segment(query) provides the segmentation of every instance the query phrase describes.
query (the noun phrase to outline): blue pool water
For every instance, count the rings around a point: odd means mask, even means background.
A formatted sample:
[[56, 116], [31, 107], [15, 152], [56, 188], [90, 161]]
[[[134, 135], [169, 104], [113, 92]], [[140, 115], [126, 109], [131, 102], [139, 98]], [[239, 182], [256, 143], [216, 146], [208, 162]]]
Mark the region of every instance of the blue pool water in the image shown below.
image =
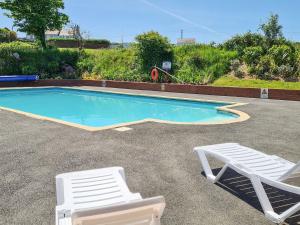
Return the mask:
[[218, 111], [217, 107], [228, 105], [224, 103], [214, 103], [150, 97], [92, 91], [70, 89], [64, 88], [32, 88], [28, 89], [0, 90], [0, 106], [52, 118], [87, 126], [95, 127], [99, 127], [137, 121], [150, 118], [174, 122], [212, 122], [237, 118], [238, 116], [234, 114]]

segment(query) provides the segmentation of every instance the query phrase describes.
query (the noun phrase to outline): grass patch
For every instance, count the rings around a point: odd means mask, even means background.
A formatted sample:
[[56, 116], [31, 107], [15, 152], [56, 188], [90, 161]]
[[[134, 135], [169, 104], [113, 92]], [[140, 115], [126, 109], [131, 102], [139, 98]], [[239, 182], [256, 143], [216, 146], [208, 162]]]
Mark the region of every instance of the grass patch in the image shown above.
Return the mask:
[[300, 82], [293, 82], [273, 81], [268, 81], [256, 79], [240, 79], [230, 76], [224, 76], [215, 81], [212, 85], [213, 86], [218, 86], [235, 87], [256, 88], [262, 88], [279, 89], [296, 90], [300, 90]]

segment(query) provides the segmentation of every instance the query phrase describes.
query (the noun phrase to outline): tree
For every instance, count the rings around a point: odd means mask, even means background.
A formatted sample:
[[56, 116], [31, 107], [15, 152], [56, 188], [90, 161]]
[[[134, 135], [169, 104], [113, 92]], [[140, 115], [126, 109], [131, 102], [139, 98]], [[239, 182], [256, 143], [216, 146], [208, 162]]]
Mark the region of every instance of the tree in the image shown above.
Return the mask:
[[264, 34], [267, 42], [268, 43], [270, 47], [271, 46], [277, 41], [284, 38], [282, 31], [283, 26], [279, 25], [279, 16], [276, 14], [271, 14], [271, 15], [267, 22], [261, 25], [260, 24], [260, 28]]
[[222, 47], [226, 49], [227, 50], [233, 50], [238, 52], [239, 56], [243, 56], [244, 52], [245, 49], [249, 47], [259, 46], [263, 46], [264, 44], [264, 38], [261, 34], [253, 33], [251, 33], [250, 31], [244, 34], [238, 35], [237, 35], [228, 40], [223, 43]]
[[9, 11], [5, 14], [14, 20], [14, 26], [18, 27], [18, 31], [25, 32], [28, 34], [34, 35], [44, 49], [47, 47], [46, 44], [45, 32], [48, 30], [61, 30], [63, 26], [69, 21], [68, 16], [59, 10], [64, 9], [64, 4], [63, 0], [3, 0], [0, 4], [0, 8]]
[[12, 31], [11, 31], [7, 28], [0, 28], [0, 43], [3, 42], [10, 42], [15, 41], [17, 40], [17, 36], [16, 32]]
[[141, 61], [142, 68], [143, 72], [144, 72], [148, 73], [153, 66], [158, 65], [156, 66], [161, 66], [163, 61], [172, 61], [173, 59], [173, 54], [172, 47], [169, 41], [166, 37], [161, 36], [158, 32], [151, 31], [137, 36], [136, 39], [138, 43], [137, 45], [138, 51], [138, 57]]
[[85, 47], [84, 46], [85, 39], [89, 39], [89, 33], [85, 31], [81, 31], [81, 29], [79, 25], [77, 24], [72, 23], [71, 25], [70, 23], [70, 28], [74, 39], [78, 42], [79, 48], [79, 50], [81, 50]]

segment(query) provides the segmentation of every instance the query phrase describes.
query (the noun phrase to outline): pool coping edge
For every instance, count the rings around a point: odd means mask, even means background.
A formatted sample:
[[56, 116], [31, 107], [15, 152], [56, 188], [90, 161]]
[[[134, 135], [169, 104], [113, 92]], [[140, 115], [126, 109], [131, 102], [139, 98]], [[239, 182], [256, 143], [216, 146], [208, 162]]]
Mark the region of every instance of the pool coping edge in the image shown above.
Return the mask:
[[45, 86], [43, 87], [19, 87], [5, 88], [1, 88], [1, 90], [26, 89], [56, 88], [79, 90], [81, 90], [108, 93], [127, 95], [159, 98], [179, 100], [214, 103], [223, 103], [230, 104], [225, 106], [217, 107], [217, 110], [235, 114], [239, 116], [238, 118], [218, 121], [206, 122], [175, 122], [156, 119], [148, 118], [141, 120], [131, 122], [112, 125], [100, 127], [94, 127], [82, 125], [75, 123], [65, 121], [35, 114], [9, 108], [0, 106], [0, 110], [3, 110], [27, 116], [35, 119], [44, 120], [61, 124], [93, 132], [117, 128], [127, 126], [139, 124], [148, 122], [152, 122], [165, 124], [182, 125], [200, 125], [204, 126], [211, 125], [219, 125], [230, 124], [234, 123], [243, 122], [251, 118], [247, 113], [231, 108], [246, 105], [249, 103], [240, 103], [228, 101], [218, 101], [202, 99], [198, 99], [181, 97], [168, 96], [147, 94], [133, 93], [124, 92], [107, 90], [100, 90], [90, 89], [87, 87], [75, 87], [53, 86]]

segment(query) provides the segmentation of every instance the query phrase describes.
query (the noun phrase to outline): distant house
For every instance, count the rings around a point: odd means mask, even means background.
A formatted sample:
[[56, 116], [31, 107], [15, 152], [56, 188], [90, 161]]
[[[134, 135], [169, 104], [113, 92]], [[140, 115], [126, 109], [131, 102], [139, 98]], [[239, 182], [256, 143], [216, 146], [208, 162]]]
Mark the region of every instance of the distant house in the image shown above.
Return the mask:
[[177, 45], [180, 45], [178, 46], [183, 45], [191, 45], [196, 44], [196, 39], [194, 38], [181, 38], [183, 39], [179, 38], [181, 39], [177, 39]]
[[128, 48], [133, 45], [131, 44], [133, 43], [127, 42], [123, 43], [112, 43], [110, 44], [110, 48], [114, 48], [112, 49], [119, 48]]
[[74, 35], [72, 30], [70, 29], [63, 29], [65, 30], [57, 31], [59, 30], [51, 31], [46, 31], [45, 36], [46, 34], [46, 40], [53, 38], [71, 39], [74, 38]]
[[[50, 31], [46, 31], [45, 36], [47, 41], [48, 40], [52, 38], [55, 38], [70, 39], [74, 38], [74, 35], [72, 30], [70, 29], [63, 29], [65, 30], [57, 31], [59, 30]], [[34, 35], [29, 35], [27, 34], [25, 39], [27, 40], [34, 41], [35, 39]]]
[[27, 34], [25, 38], [25, 40], [34, 41], [35, 39], [34, 35], [31, 35]]

